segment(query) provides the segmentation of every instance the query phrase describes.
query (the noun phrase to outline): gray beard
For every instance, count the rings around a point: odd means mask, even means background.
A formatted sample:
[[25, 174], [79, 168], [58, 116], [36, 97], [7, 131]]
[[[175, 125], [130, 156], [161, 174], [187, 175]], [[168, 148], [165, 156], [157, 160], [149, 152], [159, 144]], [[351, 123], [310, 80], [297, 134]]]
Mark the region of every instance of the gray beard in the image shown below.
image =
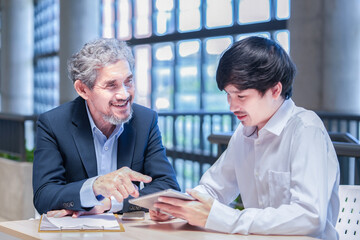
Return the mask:
[[111, 124], [115, 125], [119, 125], [127, 123], [132, 117], [133, 111], [132, 107], [130, 110], [130, 112], [129, 116], [125, 119], [120, 119], [113, 115], [109, 116], [105, 115], [104, 114], [103, 119]]

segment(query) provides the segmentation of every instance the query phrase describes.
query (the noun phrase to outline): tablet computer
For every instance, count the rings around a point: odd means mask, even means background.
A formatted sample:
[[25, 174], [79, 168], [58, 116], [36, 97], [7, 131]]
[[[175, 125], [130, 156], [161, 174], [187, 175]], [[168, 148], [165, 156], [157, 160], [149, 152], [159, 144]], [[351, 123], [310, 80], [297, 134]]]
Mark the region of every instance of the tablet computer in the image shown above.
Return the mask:
[[162, 196], [176, 198], [184, 200], [196, 200], [196, 199], [189, 195], [172, 189], [169, 189], [165, 190], [150, 194], [142, 196], [137, 198], [133, 198], [129, 200], [129, 203], [148, 209], [157, 211], [158, 209], [154, 207], [154, 203], [158, 202], [158, 198]]

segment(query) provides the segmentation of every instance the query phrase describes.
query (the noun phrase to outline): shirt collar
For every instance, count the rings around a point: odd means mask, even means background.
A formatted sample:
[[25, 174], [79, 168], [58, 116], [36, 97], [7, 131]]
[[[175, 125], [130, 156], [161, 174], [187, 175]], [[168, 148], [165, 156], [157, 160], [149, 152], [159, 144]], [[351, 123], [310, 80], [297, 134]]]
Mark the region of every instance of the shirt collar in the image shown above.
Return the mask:
[[280, 107], [261, 130], [265, 130], [274, 134], [278, 136], [280, 135], [282, 131], [285, 127], [289, 119], [291, 118], [293, 110], [295, 106], [295, 105], [292, 99], [289, 99], [284, 101], [282, 105]]
[[[266, 131], [274, 134], [278, 136], [279, 136], [286, 125], [291, 116], [291, 114], [295, 106], [294, 101], [293, 103], [292, 99], [289, 99], [284, 101], [280, 107], [259, 132], [260, 135], [262, 131]], [[246, 137], [253, 138], [257, 138], [258, 136], [256, 129], [256, 127], [252, 126], [247, 127], [245, 125], [243, 129], [243, 133]]]
[[[85, 105], [86, 107], [87, 113], [89, 120], [93, 135], [96, 130], [104, 135], [101, 131], [102, 130], [99, 130], [94, 122], [90, 112], [88, 108], [87, 101], [85, 101]], [[115, 135], [116, 138], [118, 138], [123, 131], [123, 125], [124, 125], [123, 123], [119, 125], [116, 125], [116, 127], [112, 133], [109, 138], [110, 138]]]

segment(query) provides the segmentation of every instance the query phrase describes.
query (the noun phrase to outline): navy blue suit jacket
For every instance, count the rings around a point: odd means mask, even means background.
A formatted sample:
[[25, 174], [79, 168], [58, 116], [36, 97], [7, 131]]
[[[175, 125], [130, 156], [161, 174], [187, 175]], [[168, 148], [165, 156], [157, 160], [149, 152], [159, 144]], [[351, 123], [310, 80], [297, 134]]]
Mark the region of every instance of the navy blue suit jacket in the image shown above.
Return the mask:
[[[84, 101], [80, 96], [72, 101], [40, 115], [37, 122], [36, 141], [36, 148], [34, 156], [33, 175], [34, 206], [40, 214], [45, 213], [50, 210], [67, 209], [78, 211], [89, 210], [81, 207], [80, 198], [80, 190], [84, 182], [89, 178], [97, 176], [97, 165], [92, 133]], [[179, 190], [174, 171], [165, 154], [165, 150], [162, 144], [161, 135], [157, 123], [157, 115], [155, 111], [133, 103], [133, 117], [128, 123], [124, 124], [124, 130], [118, 139], [117, 168], [126, 166], [138, 172], [151, 176], [153, 180], [140, 191], [140, 196], [161, 190], [171, 188]], [[125, 199], [123, 211], [136, 210], [136, 206], [130, 205]]]

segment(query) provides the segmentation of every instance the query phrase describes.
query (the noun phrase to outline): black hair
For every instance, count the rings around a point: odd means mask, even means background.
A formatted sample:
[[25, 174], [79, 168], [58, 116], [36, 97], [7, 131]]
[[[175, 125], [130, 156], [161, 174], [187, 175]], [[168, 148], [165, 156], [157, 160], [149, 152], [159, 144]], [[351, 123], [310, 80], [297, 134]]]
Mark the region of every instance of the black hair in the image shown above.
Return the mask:
[[222, 90], [230, 84], [234, 85], [238, 90], [254, 89], [258, 90], [263, 96], [267, 90], [273, 87], [280, 81], [282, 85], [282, 89], [281, 96], [288, 100], [292, 95], [292, 86], [294, 78], [296, 74], [296, 67], [284, 49], [274, 41], [266, 38], [258, 37], [249, 37], [234, 43], [229, 49], [224, 52], [219, 62], [216, 74], [216, 79], [219, 90]]

